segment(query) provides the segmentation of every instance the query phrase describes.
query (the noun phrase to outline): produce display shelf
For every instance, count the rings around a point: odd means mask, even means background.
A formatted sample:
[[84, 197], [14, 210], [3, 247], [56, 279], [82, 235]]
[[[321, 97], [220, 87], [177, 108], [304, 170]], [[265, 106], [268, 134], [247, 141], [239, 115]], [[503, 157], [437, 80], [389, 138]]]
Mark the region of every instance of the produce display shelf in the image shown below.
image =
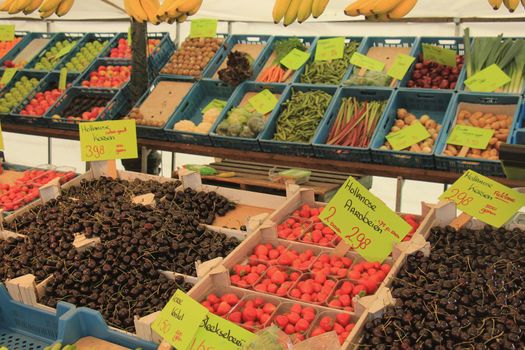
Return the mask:
[[236, 137], [224, 135], [219, 135], [216, 130], [217, 126], [224, 120], [225, 120], [231, 110], [239, 105], [247, 93], [258, 93], [266, 89], [270, 91], [274, 94], [279, 94], [278, 102], [277, 105], [279, 105], [283, 98], [287, 89], [287, 86], [283, 84], [267, 84], [250, 82], [246, 82], [240, 85], [239, 85], [223, 110], [210, 134], [212, 142], [215, 146], [222, 147], [239, 149], [243, 150], [260, 151], [260, 146], [258, 141], [257, 141], [260, 134], [253, 138], [241, 137]]
[[380, 101], [386, 101], [386, 105], [384, 110], [379, 119], [374, 135], [377, 133], [380, 126], [384, 120], [386, 112], [390, 106], [393, 90], [386, 88], [362, 88], [346, 87], [338, 90], [337, 94], [334, 98], [335, 101], [330, 108], [327, 115], [323, 120], [317, 132], [312, 141], [315, 154], [319, 157], [323, 158], [363, 162], [371, 162], [370, 144], [372, 144], [373, 136], [368, 146], [364, 148], [356, 147], [350, 147], [331, 145], [326, 144], [329, 133], [338, 115], [343, 98], [354, 97], [361, 101], [367, 100]]
[[[437, 146], [437, 141], [444, 130], [444, 126], [448, 121], [450, 114], [454, 97], [453, 93], [445, 90], [437, 90], [425, 92], [412, 89], [403, 89], [395, 92], [389, 105], [385, 112], [385, 118], [379, 123], [375, 134], [371, 142], [371, 146], [372, 159], [375, 163], [416, 168], [421, 168], [430, 169], [434, 168], [434, 151]], [[442, 126], [437, 138], [432, 149], [432, 153], [428, 153], [405, 151], [383, 150], [379, 148], [386, 142], [386, 135], [388, 135], [396, 119], [397, 111], [400, 108], [404, 108], [410, 113], [414, 114], [418, 119], [425, 114]]]
[[49, 50], [54, 47], [57, 42], [61, 41], [66, 40], [70, 41], [77, 40], [77, 42], [71, 50], [73, 51], [80, 43], [86, 34], [87, 33], [70, 33], [58, 32], [53, 37], [39, 54], [34, 57], [25, 67], [26, 69], [38, 72], [49, 72], [55, 69], [68, 55], [67, 54], [60, 58], [53, 68], [49, 70], [38, 70], [34, 68], [35, 66], [46, 53]]
[[[5, 85], [3, 89], [0, 90], [0, 98], [4, 97], [15, 85], [22, 77], [26, 77], [30, 79], [36, 78], [39, 82], [48, 74], [45, 72], [29, 71], [25, 70], [21, 70], [16, 72], [15, 76], [9, 81], [9, 83]], [[4, 113], [0, 112], [0, 116], [6, 118], [4, 117], [9, 117], [10, 113], [17, 107], [15, 105], [8, 113]], [[33, 89], [23, 97], [24, 98], [31, 93]]]
[[[25, 34], [22, 40], [10, 50], [7, 54], [0, 58], [0, 67], [5, 70], [4, 63], [7, 61], [11, 61], [17, 57], [34, 39], [50, 39], [50, 40], [54, 37], [55, 33], [45, 33], [32, 32]], [[41, 50], [35, 53], [37, 56]]]

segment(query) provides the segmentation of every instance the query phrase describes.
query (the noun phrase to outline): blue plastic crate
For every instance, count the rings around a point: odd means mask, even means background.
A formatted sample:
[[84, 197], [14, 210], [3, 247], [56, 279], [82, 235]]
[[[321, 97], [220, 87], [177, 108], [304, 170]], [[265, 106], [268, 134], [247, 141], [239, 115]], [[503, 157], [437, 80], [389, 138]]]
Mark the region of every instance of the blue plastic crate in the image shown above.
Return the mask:
[[[21, 70], [23, 71], [18, 71], [15, 75], [4, 88], [0, 90], [0, 98], [3, 98], [5, 94], [9, 93], [10, 91], [21, 78], [25, 76], [29, 79], [36, 78], [39, 82], [48, 74], [45, 72], [33, 72], [27, 71]], [[0, 112], [0, 116], [4, 117], [9, 115], [16, 107], [15, 105], [8, 113], [4, 113]], [[28, 94], [30, 94], [32, 90]], [[26, 96], [22, 97], [25, 98]]]
[[97, 55], [85, 68], [83, 71], [71, 71], [79, 74], [89, 69], [92, 64], [93, 64], [103, 51], [105, 47], [109, 47], [115, 39], [117, 33], [87, 33], [77, 45], [66, 55], [64, 57], [59, 64], [55, 66], [54, 71], [58, 71], [62, 68], [68, 63], [89, 43], [97, 41], [103, 43], [101, 42], [107, 41], [106, 45]]
[[175, 44], [168, 33], [150, 33], [147, 38], [154, 39], [160, 39], [160, 43], [156, 46], [150, 54], [148, 58], [148, 64], [149, 70], [155, 78], [159, 73], [162, 68], [169, 60], [176, 49], [176, 45]]
[[[384, 117], [378, 127], [370, 146], [372, 155], [373, 162], [386, 165], [401, 166], [415, 168], [424, 168], [431, 169], [435, 167], [433, 153], [425, 153], [405, 151], [383, 150], [379, 148], [385, 143], [386, 138], [395, 122], [398, 108], [405, 108], [419, 119], [423, 115], [428, 115], [439, 124], [443, 125], [450, 114], [451, 103], [453, 96], [452, 91], [443, 90], [423, 91], [416, 89], [404, 89], [395, 92], [389, 105]], [[440, 133], [438, 133], [438, 137], [434, 142], [438, 141]], [[433, 151], [436, 146], [435, 142]]]
[[518, 118], [519, 108], [516, 107], [522, 103], [522, 97], [515, 95], [496, 95], [488, 93], [460, 93], [451, 101], [450, 115], [447, 117], [445, 125], [443, 125], [443, 131], [438, 139], [437, 145], [435, 149], [435, 161], [437, 169], [460, 173], [467, 170], [471, 169], [487, 176], [505, 176], [500, 161], [489, 160], [473, 158], [448, 156], [442, 154], [446, 147], [446, 142], [455, 124], [456, 118], [459, 108], [459, 104], [463, 102], [468, 103], [492, 105], [516, 105], [513, 125], [510, 130], [507, 142], [510, 142], [516, 128]]
[[[31, 101], [35, 96], [38, 93], [58, 88], [59, 81], [60, 77], [60, 73], [50, 73], [43, 78], [35, 89], [28, 95], [24, 99], [16, 108], [12, 110], [7, 120], [12, 120], [18, 123], [30, 124], [39, 125], [47, 125], [49, 121], [48, 119], [41, 117], [34, 116], [30, 116], [19, 114]], [[67, 85], [71, 85], [78, 77], [78, 75], [73, 73], [67, 75]]]
[[360, 162], [371, 162], [370, 145], [362, 148], [358, 147], [352, 147], [328, 145], [326, 143], [330, 130], [338, 115], [343, 98], [354, 97], [361, 101], [366, 100], [370, 101], [375, 100], [383, 100], [388, 102], [378, 122], [379, 127], [389, 106], [389, 101], [394, 91], [386, 88], [360, 88], [346, 87], [340, 89], [334, 98], [334, 102], [313, 139], [313, 148], [316, 156], [322, 158]]
[[[370, 49], [375, 47], [396, 48], [409, 48], [409, 55], [413, 56], [417, 46], [418, 40], [416, 37], [368, 37], [367, 36], [360, 47], [358, 52], [362, 54], [367, 55]], [[353, 74], [355, 69], [361, 69], [357, 67], [352, 67], [348, 72], [345, 81]], [[399, 84], [399, 80], [393, 84], [395, 85], [389, 87], [397, 87]], [[394, 60], [396, 57], [387, 57], [390, 59]]]
[[[407, 87], [408, 80], [411, 80], [411, 76], [415, 65], [417, 61], [418, 56], [423, 54], [423, 48], [422, 44], [428, 44], [442, 47], [447, 49], [454, 50], [459, 55], [465, 55], [465, 48], [464, 41], [463, 37], [421, 37], [418, 41], [414, 51], [412, 53], [416, 59], [407, 72], [403, 80], [399, 81], [399, 87]], [[465, 74], [465, 67], [464, 65], [460, 71], [456, 85], [454, 89], [445, 89], [445, 91], [456, 91], [462, 85]], [[414, 87], [414, 89], [425, 90], [433, 90], [431, 89], [423, 89]]]
[[[117, 118], [120, 114], [122, 110], [126, 108], [126, 100], [122, 91], [98, 89], [88, 89], [77, 87], [73, 87], [65, 91], [67, 92], [61, 96], [51, 108], [45, 116], [50, 121], [49, 126], [53, 128], [73, 130], [77, 130], [79, 121], [68, 121], [62, 113], [78, 95], [91, 96], [98, 96], [108, 98], [109, 102], [105, 105], [105, 109], [100, 113], [96, 121], [103, 120], [111, 120]], [[51, 118], [55, 115], [60, 115], [62, 118]], [[123, 114], [128, 113], [125, 110]]]
[[[258, 74], [253, 76], [253, 80], [257, 80], [258, 76], [262, 75], [263, 69], [271, 62], [268, 62], [272, 55], [274, 51], [274, 47], [277, 42], [288, 39], [295, 38], [299, 39], [307, 48], [307, 52], [312, 52], [315, 43], [318, 37], [310, 36], [273, 36], [267, 46], [261, 54], [257, 69]], [[297, 74], [299, 73], [300, 69], [291, 74], [288, 80], [290, 83], [296, 80]]]
[[204, 71], [202, 76], [205, 78], [219, 79], [217, 75], [219, 70], [224, 62], [227, 60], [227, 57], [237, 44], [258, 45], [262, 45], [261, 51], [257, 57], [252, 57], [254, 60], [252, 64], [253, 70], [252, 78], [257, 76], [259, 72], [258, 69], [263, 68], [260, 64], [264, 50], [272, 37], [269, 35], [230, 35], [225, 42], [224, 49], [218, 51], [214, 58]]
[[[34, 39], [50, 39], [50, 40], [54, 37], [55, 33], [27, 33], [19, 43], [14, 47], [5, 55], [0, 59], [0, 67], [4, 68], [3, 66], [6, 61], [13, 61]], [[38, 54], [39, 52], [34, 53]]]
[[[238, 86], [233, 95], [219, 117], [215, 126], [210, 134], [214, 146], [221, 147], [231, 148], [250, 151], [261, 151], [258, 139], [258, 135], [254, 138], [224, 136], [216, 133], [216, 128], [223, 120], [227, 118], [229, 111], [240, 104], [246, 94], [251, 92], [256, 93], [260, 92], [266, 89], [270, 90], [272, 93], [280, 95], [276, 108], [282, 103], [282, 98], [287, 87], [286, 84], [267, 84], [251, 82], [246, 82]], [[271, 115], [271, 111], [268, 116], [268, 119]]]
[[9, 295], [3, 284], [0, 283], [0, 347], [4, 346], [11, 350], [24, 350], [28, 349], [35, 350], [41, 350], [52, 344], [58, 339], [59, 325], [64, 317], [66, 317], [75, 309], [73, 305], [61, 302], [57, 306], [57, 310], [56, 314], [46, 311], [14, 301]]
[[[79, 87], [81, 86], [87, 89], [92, 89], [92, 87], [85, 86], [81, 85], [85, 81], [89, 81], [90, 75], [92, 72], [97, 71], [100, 66], [127, 66], [131, 67], [131, 62], [126, 60], [121, 60], [109, 59], [106, 58], [102, 59], [96, 59], [79, 77], [74, 83], [74, 86]], [[99, 89], [118, 90], [123, 89], [127, 82], [119, 87], [93, 87], [95, 89]]]
[[81, 338], [89, 336], [103, 340], [131, 349], [156, 350], [158, 345], [151, 342], [145, 341], [131, 335], [119, 331], [113, 330], [108, 327], [100, 313], [91, 309], [83, 307], [79, 307], [74, 311], [63, 316], [59, 324], [58, 333], [58, 341], [64, 344], [73, 344]]
[[[209, 134], [205, 134], [190, 132], [175, 131], [173, 128], [176, 123], [182, 120], [190, 120], [197, 125], [203, 120], [203, 113], [200, 111], [209, 104], [214, 99], [218, 99], [228, 101], [235, 91], [235, 88], [219, 81], [204, 79], [195, 84], [183, 100], [173, 115], [169, 120], [164, 130], [168, 140], [183, 143], [197, 144], [211, 146], [212, 142]], [[218, 124], [218, 119], [210, 129], [214, 130]]]
[[[4, 63], [2, 61], [5, 57], [7, 55], [13, 50], [17, 49], [20, 46], [24, 46], [24, 38], [30, 33], [23, 31], [15, 31], [15, 38], [21, 38], [21, 40], [7, 52], [3, 55], [5, 56], [0, 56], [0, 62]], [[0, 67], [2, 66], [0, 63]], [[2, 41], [0, 41], [0, 42], [4, 42]]]
[[[206, 66], [202, 71], [201, 78], [205, 77], [205, 73], [214, 63], [225, 49], [226, 43], [228, 40], [229, 36], [228, 34], [218, 33], [216, 37], [223, 39], [222, 45], [221, 46], [214, 55], [209, 61]], [[177, 47], [175, 51], [164, 64], [160, 67], [159, 76], [173, 77], [183, 79], [190, 78], [194, 80], [198, 80], [195, 77], [187, 75], [181, 75], [169, 74], [162, 71], [165, 67], [171, 60], [174, 54], [176, 54], [179, 47]]]
[[[317, 47], [318, 41], [324, 39], [334, 38], [338, 36], [324, 36], [317, 38], [314, 44], [310, 51], [311, 52], [311, 56], [304, 66], [295, 74], [295, 79], [291, 81], [295, 83], [307, 84], [302, 81], [302, 77], [308, 65], [315, 61], [315, 54]], [[356, 52], [359, 52], [365, 41], [365, 37], [348, 36], [350, 37], [345, 37], [345, 44], [352, 42], [358, 42], [359, 44]], [[347, 79], [352, 69], [353, 65], [349, 64], [338, 85], [340, 85], [343, 81]], [[311, 84], [319, 86], [321, 84]], [[330, 85], [329, 83], [325, 85]]]
[[[167, 138], [164, 129], [165, 125], [160, 127], [156, 127], [141, 125], [137, 124], [137, 136], [141, 138], [155, 139], [159, 140], [166, 140]], [[143, 95], [137, 102], [134, 107], [139, 108], [143, 103], [150, 95], [159, 83], [165, 81], [173, 81], [193, 83], [193, 80], [189, 79], [179, 79], [164, 77], [158, 77], [147, 90]], [[171, 114], [172, 115], [177, 111], [178, 107], [176, 107]], [[179, 105], [180, 107], [184, 101], [184, 97]], [[167, 124], [171, 118], [170, 116], [165, 124]], [[161, 105], [159, 108], [163, 108]], [[128, 92], [125, 93], [128, 94]]]
[[[72, 49], [72, 51], [78, 46], [84, 37], [85, 33], [64, 33], [56, 33], [48, 44], [26, 65], [25, 69], [39, 72], [44, 70], [39, 70], [35, 69], [35, 66], [40, 60], [50, 49], [54, 47], [56, 43], [65, 40], [72, 41], [77, 40], [76, 45]], [[52, 70], [62, 62], [69, 54], [66, 54], [58, 60], [58, 61], [55, 65]], [[51, 71], [46, 69], [45, 72]]]
[[[286, 90], [281, 98], [281, 103], [273, 111], [265, 128], [259, 137], [259, 144], [264, 152], [285, 154], [289, 155], [306, 156], [314, 156], [314, 150], [312, 146], [312, 142], [316, 135], [319, 131], [323, 122], [327, 117], [329, 112], [334, 104], [337, 88], [332, 86], [317, 86], [301, 84], [293, 84]], [[288, 101], [294, 91], [308, 92], [311, 91], [323, 91], [333, 96], [318, 127], [310, 143], [299, 143], [283, 141], [278, 141], [273, 139], [275, 134], [278, 120], [285, 107], [284, 102]]]

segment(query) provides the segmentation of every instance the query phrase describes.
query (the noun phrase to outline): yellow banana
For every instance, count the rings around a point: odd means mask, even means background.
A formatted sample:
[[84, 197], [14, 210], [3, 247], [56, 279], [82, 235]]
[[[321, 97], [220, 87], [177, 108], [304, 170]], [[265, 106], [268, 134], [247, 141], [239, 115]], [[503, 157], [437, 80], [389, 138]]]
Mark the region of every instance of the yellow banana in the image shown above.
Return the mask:
[[379, 0], [374, 6], [372, 9], [372, 13], [377, 14], [384, 14], [389, 12], [399, 5], [403, 0]]
[[37, 10], [41, 5], [43, 2], [43, 0], [32, 0], [31, 4], [26, 7], [23, 11], [26, 15], [30, 14]]
[[403, 2], [402, 2], [391, 11], [388, 14], [388, 18], [391, 19], [398, 19], [402, 18], [408, 14], [415, 6], [417, 2], [417, 0], [403, 0]]
[[374, 13], [372, 12], [373, 8], [382, 0], [372, 0], [365, 3], [364, 3], [360, 6], [359, 6], [357, 10], [360, 15], [369, 16], [373, 15]]
[[520, 2], [520, 0], [503, 0], [503, 2], [504, 4], [511, 13], [515, 11], [518, 6]]
[[161, 5], [157, 2], [159, 1], [151, 0], [140, 0], [140, 3], [146, 14], [149, 22], [156, 25], [160, 23], [160, 22], [157, 17], [157, 13], [160, 6]]
[[162, 4], [160, 6], [157, 12], [157, 16], [160, 17], [165, 15], [167, 8], [171, 5], [171, 1], [167, 0], [164, 0]]
[[71, 9], [74, 3], [74, 0], [62, 0], [56, 11], [57, 16], [61, 17], [68, 13]]
[[184, 14], [180, 15], [180, 16], [176, 18], [177, 23], [182, 23], [186, 21], [187, 19], [187, 15], [185, 14]]
[[20, 12], [24, 9], [31, 4], [31, 0], [15, 0], [11, 5], [8, 11], [9, 14], [14, 14]]
[[389, 19], [387, 14], [385, 13], [381, 14], [379, 14], [375, 15], [375, 19], [378, 21], [388, 21]]
[[360, 14], [359, 9], [365, 6], [369, 3], [377, 0], [356, 0], [347, 6], [344, 11], [347, 16], [359, 16]]
[[4, 0], [0, 6], [0, 11], [5, 12], [9, 10], [11, 6], [16, 0]]
[[187, 13], [191, 11], [195, 8], [200, 6], [202, 4], [202, 0], [187, 0], [185, 1], [177, 7], [177, 11], [183, 13]]
[[315, 18], [317, 18], [323, 14], [328, 4], [329, 0], [315, 0], [313, 1], [312, 10], [312, 16]]
[[44, 0], [39, 10], [41, 12], [46, 13], [52, 10], [55, 11], [59, 5], [61, 1], [62, 0]]
[[180, 16], [182, 14], [176, 10], [179, 6], [181, 4], [185, 1], [183, 0], [176, 0], [171, 3], [171, 6], [169, 6], [166, 12], [167, 16], [170, 18], [176, 18]]
[[301, 4], [300, 4], [298, 12], [297, 19], [299, 23], [303, 23], [311, 15], [312, 11], [313, 0], [302, 0]]
[[192, 16], [196, 14], [199, 10], [201, 8], [202, 4], [203, 1], [199, 1], [201, 2], [195, 7], [191, 10], [187, 12], [188, 17], [189, 16]]
[[272, 15], [275, 24], [279, 23], [284, 17], [291, 3], [291, 0], [275, 0], [275, 3], [273, 8]]
[[296, 20], [301, 2], [301, 0], [291, 0], [290, 6], [288, 8], [285, 14], [284, 19], [284, 26], [287, 26], [291, 24]]
[[130, 12], [128, 14], [132, 17], [133, 17], [135, 21], [142, 23], [147, 22], [148, 18], [148, 17], [145, 11], [142, 7], [140, 1], [141, 0], [126, 0], [124, 1], [128, 3], [125, 8], [128, 8]]
[[503, 1], [501, 0], [488, 0], [488, 1], [490, 5], [494, 10], [498, 10], [501, 6]]
[[40, 11], [40, 15], [41, 19], [45, 19], [49, 17], [54, 14], [56, 10], [54, 9], [50, 9], [52, 10], [46, 11], [44, 12]]

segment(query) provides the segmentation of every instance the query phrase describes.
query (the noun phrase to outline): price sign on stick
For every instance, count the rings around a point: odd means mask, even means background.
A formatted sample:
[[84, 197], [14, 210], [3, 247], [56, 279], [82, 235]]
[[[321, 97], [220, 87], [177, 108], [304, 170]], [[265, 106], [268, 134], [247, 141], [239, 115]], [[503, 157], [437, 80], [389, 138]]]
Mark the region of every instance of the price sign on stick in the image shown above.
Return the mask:
[[457, 64], [456, 59], [457, 54], [455, 50], [447, 49], [440, 46], [427, 44], [422, 44], [423, 56], [425, 60], [452, 67], [456, 67]]
[[67, 78], [68, 72], [67, 68], [62, 68], [60, 71], [58, 88], [64, 91], [66, 88], [67, 82]]
[[213, 108], [219, 109], [221, 111], [226, 107], [227, 103], [227, 101], [222, 100], [218, 99], [214, 99], [200, 111], [203, 113], [204, 113]]
[[388, 70], [386, 74], [398, 80], [402, 80], [411, 66], [415, 59], [414, 57], [407, 55], [399, 54], [395, 59], [392, 65]]
[[461, 177], [445, 192], [438, 198], [441, 200], [446, 200], [454, 202], [460, 210], [467, 214], [495, 227], [500, 227], [506, 223], [517, 211], [525, 205], [525, 195], [520, 193], [474, 171], [469, 170]]
[[0, 41], [10, 41], [14, 40], [15, 36], [15, 25], [0, 25]]
[[8, 84], [15, 75], [17, 72], [17, 68], [6, 68], [0, 80], [0, 85], [3, 86]]
[[408, 234], [412, 227], [352, 177], [350, 176], [328, 204], [319, 216], [322, 221], [333, 230], [354, 250], [368, 261], [383, 261], [392, 253], [393, 245], [401, 241]]
[[461, 146], [465, 146], [470, 148], [481, 149], [486, 149], [491, 139], [494, 134], [495, 130], [491, 129], [487, 129], [462, 125], [456, 125], [453, 130], [451, 134], [447, 140], [447, 144], [457, 145]]
[[344, 53], [345, 39], [344, 37], [335, 37], [337, 38], [322, 39], [318, 40], [315, 55], [315, 61], [325, 61], [343, 58]]
[[425, 127], [419, 122], [413, 124], [398, 131], [387, 134], [386, 138], [394, 150], [401, 150], [407, 148], [428, 138], [432, 136]]
[[471, 91], [478, 92], [494, 92], [499, 88], [507, 84], [511, 81], [511, 78], [495, 64], [492, 65], [484, 69], [465, 80], [465, 84]]
[[281, 59], [280, 64], [281, 64], [287, 68], [293, 70], [297, 70], [301, 68], [307, 61], [310, 57], [310, 53], [295, 48], [289, 52], [286, 56]]
[[384, 70], [385, 64], [384, 62], [374, 59], [362, 54], [356, 52], [352, 56], [350, 62], [352, 64], [359, 67], [374, 71], [378, 71], [380, 72]]
[[137, 158], [138, 154], [137, 146], [136, 127], [135, 120], [118, 120], [114, 121], [104, 121], [80, 123], [79, 128], [82, 161], [96, 161], [122, 159]]
[[270, 112], [274, 109], [278, 102], [278, 100], [272, 92], [267, 89], [265, 89], [259, 93], [251, 98], [247, 101], [254, 107], [257, 112], [262, 114], [266, 114]]
[[195, 19], [191, 20], [190, 31], [190, 37], [193, 38], [212, 37], [212, 38], [216, 37], [218, 22], [216, 19]]

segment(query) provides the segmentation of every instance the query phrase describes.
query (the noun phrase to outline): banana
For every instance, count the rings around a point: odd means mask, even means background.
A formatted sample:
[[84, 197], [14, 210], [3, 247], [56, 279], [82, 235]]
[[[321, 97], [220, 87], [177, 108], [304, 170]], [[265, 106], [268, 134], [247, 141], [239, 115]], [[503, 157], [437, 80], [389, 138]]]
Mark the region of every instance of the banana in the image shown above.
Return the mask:
[[292, 0], [289, 7], [286, 12], [284, 17], [284, 21], [283, 23], [285, 27], [291, 24], [296, 20], [299, 9], [300, 3], [301, 5], [301, 0]]
[[20, 12], [24, 9], [31, 4], [31, 0], [15, 0], [11, 5], [8, 11], [9, 14], [14, 14]]
[[188, 17], [189, 16], [192, 16], [196, 14], [201, 7], [203, 1], [199, 1], [201, 2], [195, 7], [191, 10], [187, 12]]
[[490, 5], [494, 10], [498, 10], [501, 6], [503, 1], [501, 0], [488, 0], [488, 2]]
[[155, 0], [140, 0], [140, 3], [145, 12], [147, 16], [148, 21], [153, 24], [158, 25], [160, 22], [157, 17], [157, 13], [160, 6], [159, 2]]
[[312, 10], [312, 16], [315, 18], [317, 18], [323, 14], [328, 4], [329, 0], [315, 0], [313, 1]]
[[43, 2], [43, 0], [32, 0], [31, 4], [26, 7], [23, 11], [26, 15], [30, 14], [37, 10], [41, 5]]
[[41, 19], [45, 19], [49, 17], [54, 14], [56, 10], [55, 9], [51, 9], [51, 10], [44, 12], [40, 11], [40, 15]]
[[74, 0], [62, 0], [56, 11], [56, 15], [60, 17], [61, 17], [68, 13], [71, 9], [74, 3]]
[[415, 6], [417, 2], [417, 0], [403, 0], [403, 2], [402, 2], [391, 11], [387, 14], [389, 19], [398, 19], [402, 18], [408, 14]]
[[183, 13], [187, 13], [198, 7], [202, 4], [202, 0], [187, 0], [185, 1], [177, 7], [177, 11]]
[[125, 0], [125, 6], [128, 10], [127, 11], [130, 16], [134, 18], [135, 21], [142, 23], [146, 22], [148, 19], [147, 15], [145, 11], [142, 7], [140, 1], [141, 0]]
[[313, 0], [302, 0], [301, 4], [300, 4], [298, 12], [297, 19], [299, 23], [303, 23], [311, 15], [312, 11]]
[[272, 15], [275, 24], [279, 23], [284, 17], [291, 3], [291, 0], [275, 0], [275, 3], [273, 8]]
[[172, 2], [168, 0], [164, 0], [160, 7], [159, 8], [157, 12], [157, 16], [160, 17], [165, 15], [167, 9], [171, 3]]
[[5, 12], [9, 10], [11, 6], [16, 0], [4, 0], [0, 6], [0, 11]]
[[178, 12], [177, 9], [179, 6], [181, 4], [185, 1], [183, 0], [174, 0], [176, 1], [172, 1], [171, 5], [167, 8], [166, 15], [170, 18], [175, 18], [179, 17], [182, 13]]
[[61, 0], [44, 0], [44, 1], [39, 10], [41, 12], [46, 13], [52, 10], [55, 11], [60, 4]]
[[388, 21], [389, 19], [387, 14], [385, 13], [381, 14], [379, 14], [375, 15], [375, 19], [378, 21]]
[[518, 6], [520, 2], [520, 0], [503, 0], [503, 2], [504, 4], [511, 13], [515, 11]]
[[399, 5], [403, 0], [379, 0], [374, 6], [372, 9], [372, 13], [377, 14], [384, 14], [389, 12]]
[[187, 15], [185, 14], [184, 14], [180, 15], [180, 16], [176, 18], [177, 23], [182, 23], [186, 21], [187, 19]]
[[344, 11], [347, 16], [359, 16], [360, 14], [359, 9], [365, 6], [369, 3], [376, 0], [356, 0], [347, 6]]
[[364, 3], [360, 6], [359, 6], [357, 10], [360, 15], [369, 16], [373, 15], [374, 13], [372, 12], [373, 8], [382, 0], [372, 0], [365, 3]]

